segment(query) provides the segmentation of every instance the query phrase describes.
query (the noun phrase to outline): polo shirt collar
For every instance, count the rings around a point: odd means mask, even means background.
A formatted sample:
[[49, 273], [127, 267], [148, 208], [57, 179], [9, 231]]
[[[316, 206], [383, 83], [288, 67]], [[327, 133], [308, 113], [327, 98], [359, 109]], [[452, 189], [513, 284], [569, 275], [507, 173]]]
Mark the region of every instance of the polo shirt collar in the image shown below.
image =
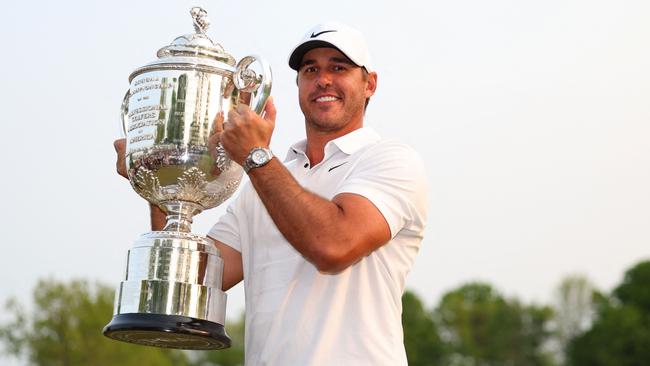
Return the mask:
[[[336, 139], [328, 142], [325, 146], [325, 156], [326, 158], [338, 150], [346, 154], [350, 155], [357, 151], [363, 147], [376, 142], [380, 140], [380, 136], [370, 127], [362, 127]], [[285, 161], [286, 163], [295, 159], [299, 156], [306, 156], [306, 148], [307, 142], [305, 138], [290, 147], [286, 156]]]

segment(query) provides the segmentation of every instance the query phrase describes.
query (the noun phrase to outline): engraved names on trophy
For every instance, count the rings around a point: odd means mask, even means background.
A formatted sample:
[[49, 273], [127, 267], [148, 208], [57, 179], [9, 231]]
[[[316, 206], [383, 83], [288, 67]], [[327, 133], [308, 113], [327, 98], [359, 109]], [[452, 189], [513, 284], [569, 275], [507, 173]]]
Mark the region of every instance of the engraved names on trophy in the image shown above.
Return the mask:
[[135, 143], [140, 141], [151, 140], [152, 140], [156, 137], [152, 134], [144, 134], [146, 135], [142, 135], [136, 136], [131, 139], [130, 138], [130, 143]]
[[159, 111], [168, 109], [164, 105], [160, 104], [150, 105], [134, 109], [128, 113], [129, 121], [128, 132], [148, 126], [158, 125], [162, 125], [165, 121], [159, 118]]
[[[175, 78], [172, 80], [166, 77], [150, 76], [145, 76], [133, 80], [130, 91], [131, 97], [130, 105], [132, 109], [128, 113], [128, 121], [127, 132], [129, 135], [127, 154], [132, 154], [136, 152], [145, 151], [153, 145], [159, 133], [158, 129], [165, 125], [169, 108], [165, 104], [168, 98], [169, 90], [173, 91]], [[148, 104], [152, 102], [156, 104]]]
[[[139, 79], [135, 81], [132, 89], [131, 90], [131, 94], [132, 96], [137, 94], [143, 92], [155, 89], [168, 89], [173, 87], [173, 84], [168, 82], [159, 82], [159, 78], [153, 77], [147, 77], [145, 78]], [[138, 86], [142, 84], [146, 85]]]

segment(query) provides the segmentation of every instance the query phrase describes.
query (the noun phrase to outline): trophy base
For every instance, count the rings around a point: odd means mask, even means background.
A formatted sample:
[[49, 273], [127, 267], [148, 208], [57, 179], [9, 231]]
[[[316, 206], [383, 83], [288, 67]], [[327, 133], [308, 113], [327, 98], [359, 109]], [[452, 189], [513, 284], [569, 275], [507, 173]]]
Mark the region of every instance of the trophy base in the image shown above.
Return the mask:
[[128, 313], [115, 315], [111, 321], [103, 330], [103, 334], [108, 337], [117, 340], [136, 344], [166, 348], [193, 350], [214, 350], [227, 348], [231, 347], [231, 341], [221, 324], [184, 316], [159, 314]]

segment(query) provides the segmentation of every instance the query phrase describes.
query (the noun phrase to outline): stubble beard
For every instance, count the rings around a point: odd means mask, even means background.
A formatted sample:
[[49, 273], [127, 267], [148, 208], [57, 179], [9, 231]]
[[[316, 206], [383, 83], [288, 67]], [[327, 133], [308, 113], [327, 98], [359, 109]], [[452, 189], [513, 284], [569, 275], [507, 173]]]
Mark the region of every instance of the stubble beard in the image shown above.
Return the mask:
[[[343, 105], [341, 110], [336, 113], [329, 113], [325, 112], [323, 116], [317, 116], [321, 113], [311, 113], [307, 108], [302, 108], [305, 119], [305, 123], [316, 131], [321, 132], [334, 132], [339, 131], [349, 124], [354, 119], [355, 111], [360, 110], [363, 115], [364, 102], [362, 102], [358, 105]], [[350, 100], [346, 100], [347, 103]]]

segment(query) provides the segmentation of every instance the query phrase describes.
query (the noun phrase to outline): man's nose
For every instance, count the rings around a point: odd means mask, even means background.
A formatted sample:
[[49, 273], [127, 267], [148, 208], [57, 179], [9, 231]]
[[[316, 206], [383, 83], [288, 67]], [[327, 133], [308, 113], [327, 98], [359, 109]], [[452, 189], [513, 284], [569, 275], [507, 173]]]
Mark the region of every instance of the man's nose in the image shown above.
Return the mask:
[[318, 86], [322, 88], [326, 88], [332, 84], [332, 79], [330, 74], [322, 71], [318, 73], [316, 81]]

